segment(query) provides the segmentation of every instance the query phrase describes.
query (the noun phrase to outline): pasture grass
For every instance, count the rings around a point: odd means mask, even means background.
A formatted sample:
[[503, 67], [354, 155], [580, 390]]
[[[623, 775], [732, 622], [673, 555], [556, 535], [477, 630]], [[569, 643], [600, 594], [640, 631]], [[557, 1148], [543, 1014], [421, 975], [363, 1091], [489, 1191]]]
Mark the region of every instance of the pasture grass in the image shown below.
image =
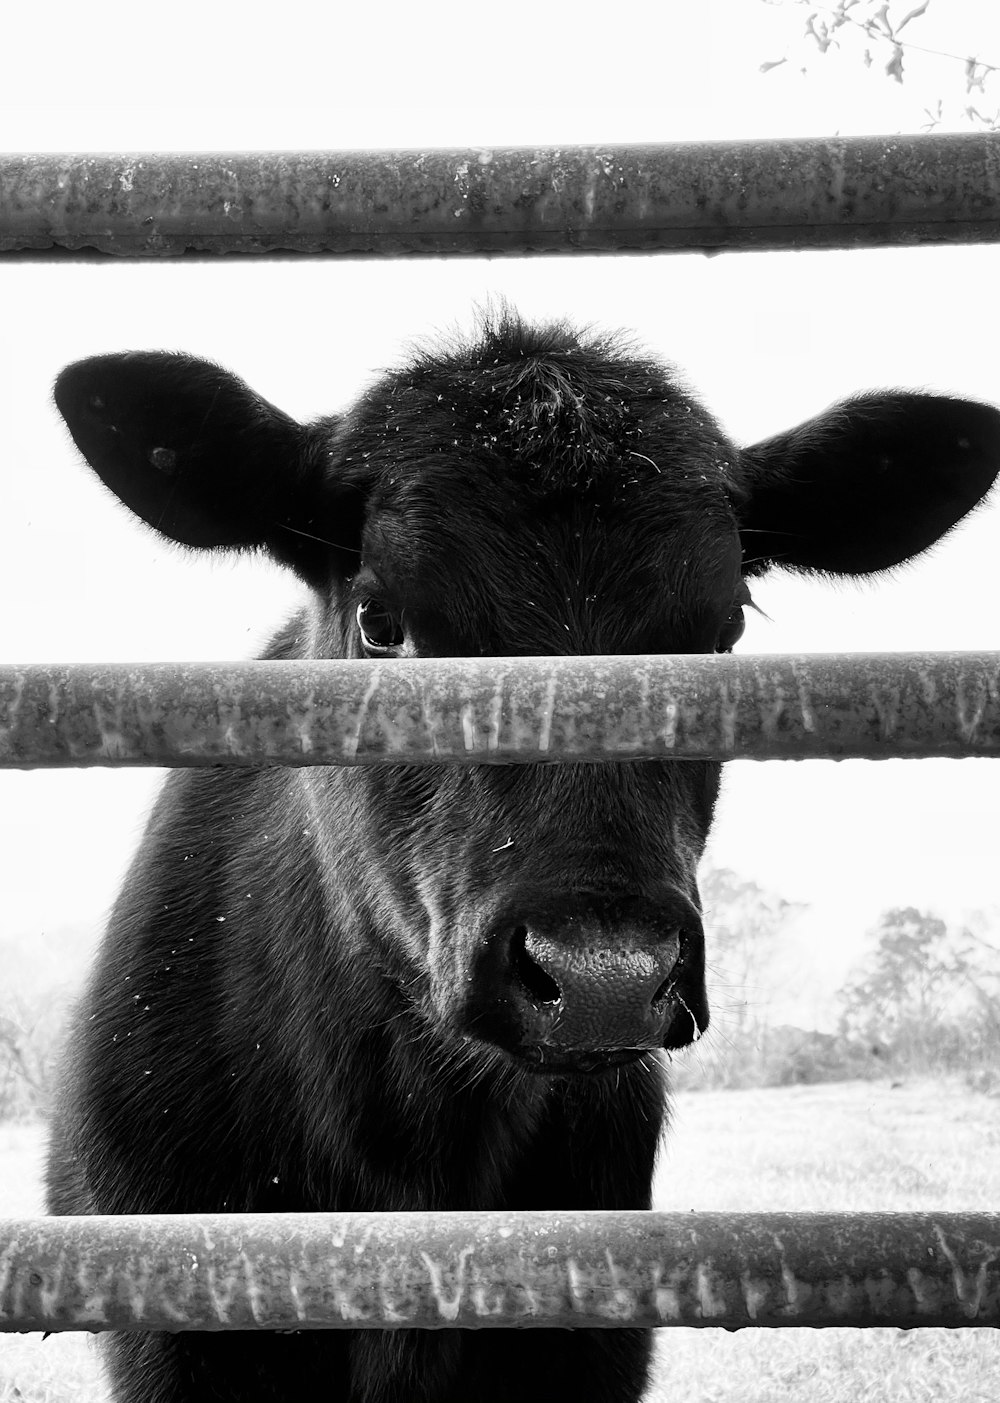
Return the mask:
[[[671, 1132], [657, 1172], [655, 1206], [669, 1211], [999, 1211], [1000, 1199], [1000, 1101], [969, 1092], [958, 1080], [916, 1080], [903, 1084], [855, 1082], [817, 1086], [687, 1094], [678, 1098]], [[743, 1330], [668, 1330], [658, 1332], [654, 1381], [647, 1403], [858, 1403], [996, 1403], [1000, 1397], [1000, 1330]]]
[[[894, 1089], [887, 1083], [846, 1083], [814, 1087], [687, 1093], [677, 1099], [672, 1133], [657, 1172], [656, 1206], [667, 1210], [995, 1211], [1000, 1203], [1000, 1102], [968, 1091], [958, 1081], [914, 1080]], [[737, 1331], [669, 1329], [658, 1332], [655, 1376], [647, 1403], [858, 1403], [996, 1403], [1000, 1396], [1000, 1330], [783, 1330]], [[107, 1403], [94, 1344], [86, 1336], [0, 1336], [0, 1403]], [[0, 1216], [14, 1216], [38, 1210], [43, 1133], [39, 1126], [0, 1126]], [[527, 1380], [522, 1403], [535, 1403]]]

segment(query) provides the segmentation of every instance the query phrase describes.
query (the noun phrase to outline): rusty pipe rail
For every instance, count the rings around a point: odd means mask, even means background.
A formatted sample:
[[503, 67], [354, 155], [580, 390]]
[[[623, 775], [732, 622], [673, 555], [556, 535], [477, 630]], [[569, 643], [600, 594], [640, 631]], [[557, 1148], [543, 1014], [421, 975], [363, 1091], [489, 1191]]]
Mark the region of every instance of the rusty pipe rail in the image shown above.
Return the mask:
[[996, 241], [1000, 238], [1000, 134], [984, 133], [616, 146], [499, 149], [155, 154], [151, 153], [10, 155], [0, 157], [0, 253], [51, 256], [83, 251], [114, 256], [317, 254], [364, 257], [503, 255], [823, 248]]
[[793, 1326], [1000, 1326], [1000, 1214], [682, 1214], [631, 1212], [446, 1213], [42, 1218], [0, 1221], [0, 1330], [183, 1330], [448, 1327]]
[[924, 758], [1000, 755], [1000, 653], [509, 658], [0, 667], [0, 768], [115, 766], [458, 764], [660, 759]]

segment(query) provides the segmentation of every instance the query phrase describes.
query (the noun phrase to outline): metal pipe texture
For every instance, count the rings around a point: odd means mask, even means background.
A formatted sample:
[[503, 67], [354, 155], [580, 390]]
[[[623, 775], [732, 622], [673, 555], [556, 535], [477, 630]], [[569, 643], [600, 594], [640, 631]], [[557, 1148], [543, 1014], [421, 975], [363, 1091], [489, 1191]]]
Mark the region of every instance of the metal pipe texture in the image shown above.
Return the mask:
[[1000, 133], [546, 148], [178, 154], [19, 154], [0, 157], [0, 253], [52, 256], [83, 251], [112, 256], [154, 256], [295, 253], [365, 257], [502, 255], [822, 248], [996, 241], [1000, 236]]
[[354, 1328], [600, 1327], [1000, 1326], [1000, 1214], [678, 1214], [627, 1212], [493, 1212], [44, 1218], [0, 1221], [0, 1330], [210, 1330]]
[[668, 759], [926, 758], [1000, 756], [1000, 653], [818, 655], [460, 658], [407, 660], [0, 666], [0, 768], [155, 766], [169, 767], [523, 763]]

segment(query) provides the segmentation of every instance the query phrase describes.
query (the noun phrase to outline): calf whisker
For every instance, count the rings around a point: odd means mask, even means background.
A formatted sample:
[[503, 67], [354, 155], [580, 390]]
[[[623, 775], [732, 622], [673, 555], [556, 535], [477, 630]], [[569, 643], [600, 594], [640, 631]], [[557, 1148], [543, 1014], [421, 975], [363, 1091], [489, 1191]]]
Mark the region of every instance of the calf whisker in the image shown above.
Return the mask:
[[346, 552], [360, 556], [361, 552], [359, 548], [351, 546], [338, 542], [292, 527], [286, 523], [276, 522], [278, 529], [291, 533]]

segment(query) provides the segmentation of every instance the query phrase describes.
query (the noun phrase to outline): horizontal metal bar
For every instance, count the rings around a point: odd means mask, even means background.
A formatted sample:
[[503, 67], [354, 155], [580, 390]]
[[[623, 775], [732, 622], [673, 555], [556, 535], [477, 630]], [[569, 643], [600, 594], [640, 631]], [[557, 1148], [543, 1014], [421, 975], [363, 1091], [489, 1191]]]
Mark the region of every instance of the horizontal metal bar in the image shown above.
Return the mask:
[[1000, 236], [1000, 134], [985, 133], [626, 146], [292, 153], [8, 155], [0, 158], [0, 253], [95, 250], [102, 255], [259, 254], [282, 252], [351, 256], [432, 256], [738, 249], [792, 249], [996, 241]]
[[874, 655], [567, 657], [0, 667], [0, 768], [124, 766], [454, 764], [661, 759], [926, 758], [1000, 755], [1000, 652]]
[[0, 1220], [0, 1330], [188, 1330], [445, 1327], [796, 1326], [1000, 1326], [1000, 1214], [729, 1214], [484, 1212], [447, 1213], [112, 1217]]

